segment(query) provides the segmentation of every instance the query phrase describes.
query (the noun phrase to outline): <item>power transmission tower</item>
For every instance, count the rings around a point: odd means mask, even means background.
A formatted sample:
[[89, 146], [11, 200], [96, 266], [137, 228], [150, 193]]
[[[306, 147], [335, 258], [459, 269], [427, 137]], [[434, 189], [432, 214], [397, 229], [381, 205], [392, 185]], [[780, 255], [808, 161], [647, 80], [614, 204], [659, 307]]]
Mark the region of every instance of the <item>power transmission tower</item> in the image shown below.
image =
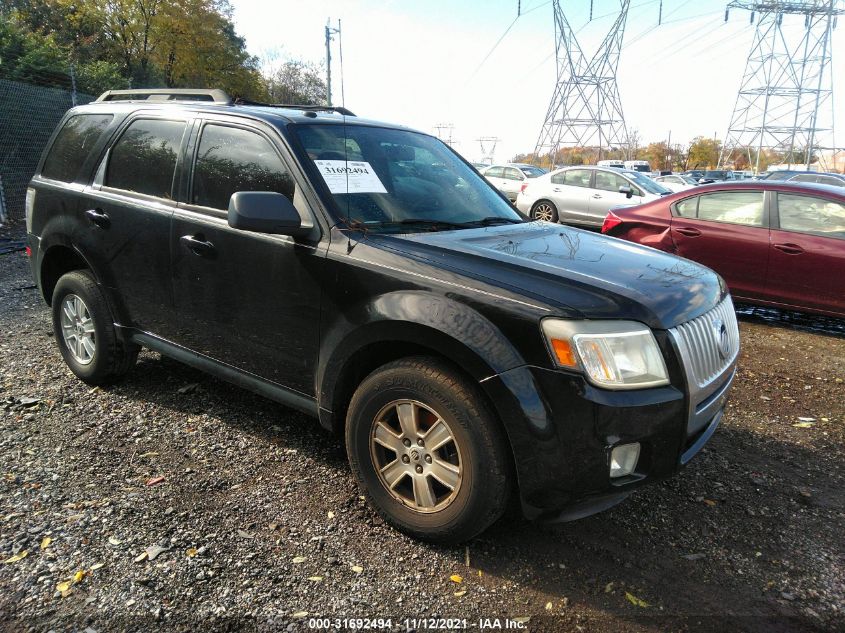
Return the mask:
[[[736, 150], [745, 151], [749, 163], [759, 173], [761, 155], [766, 149], [782, 152], [784, 161], [790, 164], [804, 164], [808, 170], [815, 151], [821, 149], [825, 142], [833, 144], [833, 109], [831, 59], [831, 34], [838, 16], [845, 12], [838, 4], [838, 0], [733, 0], [727, 6], [725, 20], [731, 7], [751, 11], [751, 22], [758, 16], [755, 33], [744, 74], [719, 160], [720, 165], [724, 165]], [[829, 122], [820, 117], [820, 112], [830, 107]], [[804, 24], [797, 23], [800, 16]]]
[[585, 55], [560, 5], [560, 0], [553, 0], [555, 26], [557, 82], [535, 150], [535, 156], [549, 154], [553, 163], [556, 154], [562, 147], [571, 146], [577, 147], [598, 146], [600, 158], [605, 151], [626, 147], [628, 139], [616, 77], [630, 0], [620, 0], [620, 12], [598, 49], [590, 59]]
[[439, 123], [434, 126], [436, 136], [441, 140], [451, 147], [453, 144], [453, 135], [454, 125], [450, 123]]
[[495, 155], [496, 144], [501, 140], [497, 137], [482, 137], [477, 139], [476, 139], [480, 144], [482, 156], [481, 162], [486, 162], [489, 164], [493, 164]]

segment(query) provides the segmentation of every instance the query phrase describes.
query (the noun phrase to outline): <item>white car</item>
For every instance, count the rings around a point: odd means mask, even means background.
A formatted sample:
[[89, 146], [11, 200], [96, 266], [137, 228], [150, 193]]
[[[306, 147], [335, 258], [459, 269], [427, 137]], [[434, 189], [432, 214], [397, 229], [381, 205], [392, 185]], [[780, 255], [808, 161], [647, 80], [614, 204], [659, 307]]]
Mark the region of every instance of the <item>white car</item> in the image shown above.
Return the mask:
[[639, 172], [594, 166], [583, 166], [560, 169], [532, 180], [517, 196], [516, 207], [533, 219], [592, 227], [600, 227], [609, 211], [615, 207], [640, 205], [673, 192]]
[[698, 182], [694, 179], [688, 176], [677, 174], [673, 174], [669, 175], [653, 177], [655, 181], [674, 192], [684, 191], [693, 187], [698, 186]]
[[519, 193], [531, 179], [539, 177], [547, 173], [545, 170], [532, 165], [517, 163], [510, 163], [501, 165], [493, 165], [485, 169], [481, 173], [487, 180], [504, 194], [511, 202], [515, 202]]

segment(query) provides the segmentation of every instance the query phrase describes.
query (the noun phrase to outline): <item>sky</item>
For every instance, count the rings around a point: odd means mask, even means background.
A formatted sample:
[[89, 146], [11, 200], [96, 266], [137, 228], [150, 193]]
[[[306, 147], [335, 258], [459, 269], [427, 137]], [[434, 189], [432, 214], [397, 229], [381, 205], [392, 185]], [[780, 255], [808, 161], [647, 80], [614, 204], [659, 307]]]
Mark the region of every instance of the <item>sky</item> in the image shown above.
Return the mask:
[[[232, 0], [236, 31], [245, 38], [249, 52], [262, 58], [299, 59], [321, 63], [325, 62], [325, 24], [341, 20], [342, 40], [332, 42], [332, 92], [335, 105], [341, 103], [340, 42], [343, 56], [343, 99], [347, 107], [360, 116], [397, 123], [434, 134], [438, 125], [452, 125], [453, 146], [471, 161], [483, 158], [479, 137], [498, 137], [494, 158], [500, 162], [534, 150], [556, 83], [553, 10], [550, 0], [331, 0], [288, 1]], [[658, 26], [659, 0], [632, 0], [617, 77], [627, 128], [637, 130], [643, 142], [670, 140], [686, 144], [696, 136], [724, 136], [733, 110], [754, 33], [748, 13], [734, 8], [725, 23], [725, 0], [663, 0], [663, 24]], [[594, 20], [589, 20], [590, 0], [566, 0], [562, 5], [584, 51], [591, 56], [615, 19], [620, 0], [593, 0]], [[835, 120], [845, 126], [845, 61], [845, 22], [836, 29], [832, 38]], [[800, 17], [784, 23], [786, 29], [802, 29]], [[845, 145], [844, 129], [836, 146]], [[449, 133], [441, 129], [441, 139]]]

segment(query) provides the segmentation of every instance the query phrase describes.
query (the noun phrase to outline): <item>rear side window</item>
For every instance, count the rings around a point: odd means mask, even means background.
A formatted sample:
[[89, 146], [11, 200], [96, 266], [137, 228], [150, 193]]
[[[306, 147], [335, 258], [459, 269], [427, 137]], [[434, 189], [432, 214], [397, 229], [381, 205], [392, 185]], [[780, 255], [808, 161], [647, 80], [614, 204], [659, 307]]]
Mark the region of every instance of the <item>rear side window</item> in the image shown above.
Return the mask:
[[163, 198], [170, 199], [177, 156], [186, 127], [185, 122], [153, 119], [141, 119], [133, 121], [112, 148], [104, 183], [105, 186]]
[[79, 114], [69, 118], [58, 134], [45, 160], [41, 174], [45, 178], [66, 182], [72, 182], [76, 180], [82, 167], [103, 135], [113, 119], [113, 114]]
[[780, 228], [784, 230], [806, 233], [829, 237], [845, 238], [845, 205], [826, 199], [808, 196], [777, 193]]
[[271, 143], [261, 135], [244, 129], [214, 125], [206, 125], [203, 130], [198, 149], [193, 178], [192, 204], [223, 210], [227, 210], [232, 193], [242, 191], [271, 191], [283, 194], [292, 201], [295, 188], [294, 180]]

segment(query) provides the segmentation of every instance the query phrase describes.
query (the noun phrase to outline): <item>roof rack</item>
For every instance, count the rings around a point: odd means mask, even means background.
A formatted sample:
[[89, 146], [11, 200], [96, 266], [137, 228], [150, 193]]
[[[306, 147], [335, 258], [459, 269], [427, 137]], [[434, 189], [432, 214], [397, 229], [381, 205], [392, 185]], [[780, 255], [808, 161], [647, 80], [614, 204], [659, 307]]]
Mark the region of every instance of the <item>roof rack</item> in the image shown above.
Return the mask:
[[234, 105], [247, 105], [263, 107], [270, 107], [297, 110], [308, 112], [335, 112], [347, 116], [356, 116], [353, 112], [342, 106], [309, 105], [295, 104], [287, 104], [265, 103], [239, 98], [234, 101]]
[[158, 102], [169, 101], [207, 102], [211, 103], [232, 105], [233, 100], [225, 91], [217, 89], [130, 89], [128, 90], [110, 90], [105, 92], [98, 97], [97, 102], [114, 101], [153, 101]]

